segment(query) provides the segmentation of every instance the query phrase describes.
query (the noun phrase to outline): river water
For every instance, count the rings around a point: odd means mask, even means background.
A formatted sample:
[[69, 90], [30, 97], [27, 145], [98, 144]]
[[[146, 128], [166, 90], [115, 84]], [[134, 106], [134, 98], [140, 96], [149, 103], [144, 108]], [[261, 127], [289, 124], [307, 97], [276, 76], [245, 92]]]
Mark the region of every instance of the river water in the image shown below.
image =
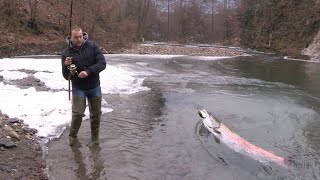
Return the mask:
[[[288, 179], [320, 179], [320, 105], [319, 101], [320, 93], [320, 64], [285, 60], [280, 57], [265, 55], [259, 55], [220, 59], [216, 60], [185, 56], [166, 58], [123, 55], [107, 55], [109, 64], [120, 66], [125, 69], [140, 72], [137, 76], [145, 78], [143, 85], [152, 89], [129, 95], [104, 95], [104, 98], [115, 111], [102, 115], [101, 132], [101, 146], [89, 148], [87, 144], [90, 138], [90, 127], [88, 121], [84, 121], [79, 133], [79, 142], [72, 148], [68, 147], [67, 131], [58, 139], [52, 141], [48, 144], [47, 167], [52, 179], [158, 179], [162, 180], [181, 179]], [[241, 137], [258, 146], [279, 156], [291, 159], [289, 168], [284, 168], [272, 163], [260, 163], [236, 152], [221, 143], [215, 143], [213, 136], [202, 127], [197, 111], [200, 107], [206, 109]]]

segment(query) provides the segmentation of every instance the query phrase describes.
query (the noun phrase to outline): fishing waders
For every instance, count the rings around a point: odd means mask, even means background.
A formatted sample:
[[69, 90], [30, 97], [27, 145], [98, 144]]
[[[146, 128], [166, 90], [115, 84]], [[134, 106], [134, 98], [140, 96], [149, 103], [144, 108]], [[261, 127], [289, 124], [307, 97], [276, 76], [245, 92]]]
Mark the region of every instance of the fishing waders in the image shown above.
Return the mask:
[[100, 96], [95, 96], [97, 97], [93, 97], [89, 99], [88, 98], [90, 116], [91, 135], [91, 139], [92, 145], [101, 143], [100, 142], [99, 140], [99, 136], [100, 118], [102, 113], [101, 110], [101, 101], [102, 97]]
[[71, 125], [69, 133], [69, 143], [71, 147], [75, 142], [77, 137], [78, 132], [82, 122], [82, 118], [85, 116], [84, 114], [86, 106], [86, 99], [85, 97], [73, 96], [72, 99], [72, 118]]
[[[69, 142], [70, 146], [73, 146], [77, 138], [77, 135], [80, 128], [82, 122], [82, 118], [85, 116], [84, 113], [86, 106], [86, 99], [85, 97], [73, 96], [72, 99], [72, 118], [70, 130], [69, 135]], [[101, 109], [101, 101], [102, 97], [100, 96], [98, 97], [93, 97], [89, 99], [88, 100], [90, 116], [91, 137], [91, 145], [97, 144], [101, 143], [99, 141], [99, 129], [100, 125]]]

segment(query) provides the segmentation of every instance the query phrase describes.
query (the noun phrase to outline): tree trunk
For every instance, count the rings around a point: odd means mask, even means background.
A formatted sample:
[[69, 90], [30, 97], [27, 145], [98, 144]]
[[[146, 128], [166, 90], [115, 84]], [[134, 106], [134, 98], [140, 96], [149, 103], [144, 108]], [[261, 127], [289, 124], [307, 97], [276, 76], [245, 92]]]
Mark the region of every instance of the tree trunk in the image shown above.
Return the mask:
[[214, 41], [214, 0], [212, 0], [211, 3], [211, 40], [213, 44]]
[[20, 7], [20, 0], [15, 1], [17, 2], [17, 6], [13, 8], [15, 8], [14, 14], [15, 22], [14, 20], [15, 27], [14, 42], [14, 48], [15, 54], [18, 54], [19, 50], [19, 48], [20, 40], [19, 42], [20, 36], [20, 26], [19, 24], [20, 20], [18, 9], [17, 7]]
[[71, 0], [70, 9], [70, 15], [69, 20], [70, 32], [69, 30], [70, 34], [70, 38], [71, 36], [72, 20], [73, 10], [73, 0]]
[[166, 1], [168, 2], [167, 5], [167, 13], [168, 11], [167, 18], [167, 40], [169, 40], [170, 32], [170, 0]]
[[[148, 12], [150, 4], [150, 0], [138, 0], [138, 16], [137, 14], [138, 20], [137, 18], [138, 22], [137, 33], [137, 38], [139, 42], [143, 42], [144, 40], [144, 29]], [[143, 1], [143, 3], [140, 2]]]

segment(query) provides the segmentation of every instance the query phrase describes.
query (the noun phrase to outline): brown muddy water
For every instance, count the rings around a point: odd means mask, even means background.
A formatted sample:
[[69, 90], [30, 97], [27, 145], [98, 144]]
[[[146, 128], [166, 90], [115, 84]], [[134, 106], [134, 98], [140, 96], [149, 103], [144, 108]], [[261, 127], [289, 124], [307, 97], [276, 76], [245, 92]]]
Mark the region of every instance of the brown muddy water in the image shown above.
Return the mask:
[[[104, 95], [109, 107], [115, 111], [103, 115], [101, 125], [101, 142], [100, 146], [89, 148], [90, 130], [89, 121], [84, 121], [79, 133], [79, 141], [72, 149], [68, 144], [67, 131], [58, 139], [52, 141], [48, 144], [47, 165], [50, 179], [96, 179], [123, 180], [138, 179], [149, 180], [157, 179], [161, 180], [186, 179], [194, 180], [221, 179], [229, 180], [266, 179], [320, 179], [320, 173], [320, 105], [319, 101], [320, 93], [320, 64], [284, 60], [280, 57], [259, 55], [216, 60], [212, 60], [186, 56], [166, 58], [143, 56], [107, 55], [109, 64], [119, 66], [125, 69], [140, 72], [137, 76], [145, 78], [143, 85], [152, 89], [129, 95]], [[230, 148], [221, 144], [217, 144], [211, 134], [203, 128], [197, 113], [198, 108], [204, 108], [213, 114], [236, 133], [248, 141], [279, 156], [290, 158], [292, 162], [287, 170], [272, 163], [261, 163], [235, 152]]]

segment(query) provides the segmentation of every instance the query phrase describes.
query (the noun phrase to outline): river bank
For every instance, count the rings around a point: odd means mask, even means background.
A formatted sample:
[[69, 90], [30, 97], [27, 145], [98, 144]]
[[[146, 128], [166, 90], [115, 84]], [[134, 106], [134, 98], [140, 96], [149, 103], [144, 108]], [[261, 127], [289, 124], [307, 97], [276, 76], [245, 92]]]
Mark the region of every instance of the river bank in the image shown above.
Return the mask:
[[46, 177], [43, 173], [43, 169], [45, 168], [45, 163], [42, 157], [42, 149], [39, 143], [39, 138], [35, 135], [36, 131], [35, 129], [28, 128], [28, 125], [23, 124], [23, 120], [16, 118], [11, 118], [0, 111], [0, 173], [1, 179], [46, 179]]

